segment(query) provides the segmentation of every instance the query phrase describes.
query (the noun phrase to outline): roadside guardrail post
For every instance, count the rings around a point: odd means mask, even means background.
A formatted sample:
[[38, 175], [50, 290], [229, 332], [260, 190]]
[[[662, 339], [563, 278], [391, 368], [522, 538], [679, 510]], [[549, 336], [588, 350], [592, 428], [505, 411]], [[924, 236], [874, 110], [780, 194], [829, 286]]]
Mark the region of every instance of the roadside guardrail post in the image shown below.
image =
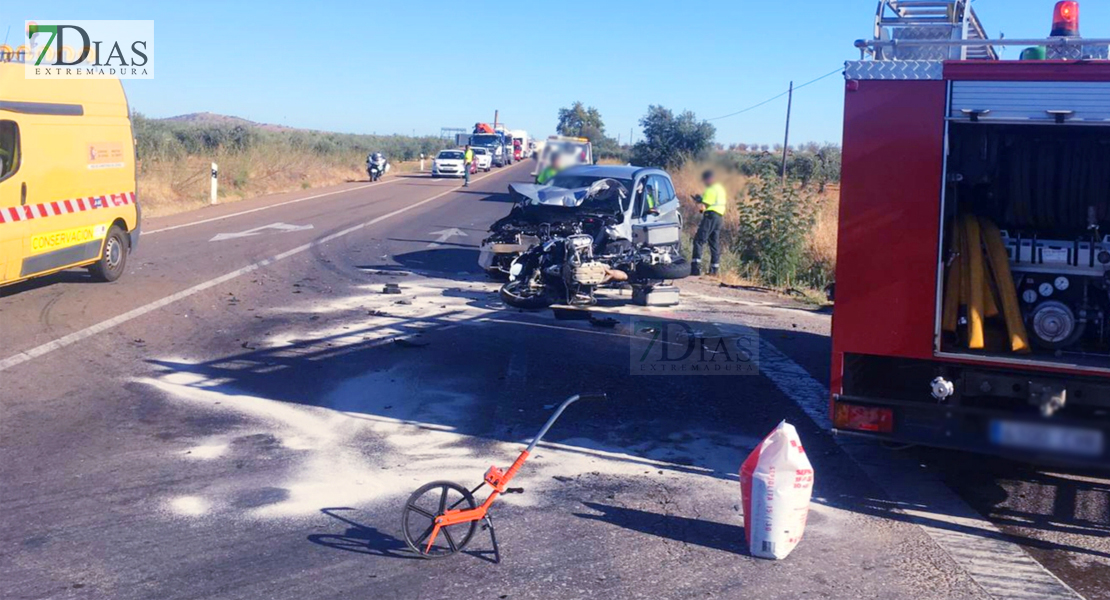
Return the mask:
[[217, 192], [218, 170], [218, 166], [214, 161], [211, 165], [210, 201], [210, 204], [215, 205], [217, 204]]

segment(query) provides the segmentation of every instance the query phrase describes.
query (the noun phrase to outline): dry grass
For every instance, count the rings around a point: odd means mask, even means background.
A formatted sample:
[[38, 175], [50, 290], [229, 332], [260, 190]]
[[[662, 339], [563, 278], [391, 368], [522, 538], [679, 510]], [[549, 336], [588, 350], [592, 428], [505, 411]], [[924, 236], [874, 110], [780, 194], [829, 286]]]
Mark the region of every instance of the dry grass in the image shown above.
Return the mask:
[[[324, 156], [307, 151], [295, 151], [274, 147], [257, 147], [240, 153], [222, 153], [210, 159], [193, 156], [164, 161], [147, 161], [141, 164], [138, 183], [145, 216], [168, 215], [201, 207], [209, 204], [210, 162], [219, 164], [219, 202], [224, 203], [262, 195], [300, 190], [352, 181], [365, 181], [365, 156], [360, 153], [340, 153]], [[419, 161], [392, 162], [391, 174], [417, 171]]]
[[[729, 250], [739, 230], [739, 214], [738, 205], [748, 201], [747, 189], [752, 180], [741, 173], [713, 164], [701, 162], [687, 164], [672, 174], [672, 179], [681, 201], [681, 209], [686, 228], [686, 235], [691, 241], [700, 220], [700, 214], [691, 196], [702, 193], [704, 186], [701, 181], [701, 173], [712, 167], [717, 178], [733, 200], [726, 214], [722, 230], [721, 282], [730, 285], [761, 285], [760, 273], [755, 265], [743, 264], [735, 254]], [[815, 225], [807, 237], [806, 258], [810, 263], [823, 265], [831, 274], [835, 268], [839, 202], [839, 187], [832, 185], [817, 196], [816, 219]], [[813, 290], [802, 290], [808, 294]], [[693, 245], [688, 243], [685, 247], [689, 248]]]

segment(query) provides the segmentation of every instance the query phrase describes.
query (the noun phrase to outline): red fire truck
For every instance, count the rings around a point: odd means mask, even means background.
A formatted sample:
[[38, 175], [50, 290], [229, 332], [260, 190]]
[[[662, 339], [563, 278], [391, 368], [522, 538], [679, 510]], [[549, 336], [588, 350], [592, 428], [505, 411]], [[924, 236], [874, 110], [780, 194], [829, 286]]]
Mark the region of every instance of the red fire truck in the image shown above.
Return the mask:
[[847, 62], [838, 258], [836, 275], [830, 412], [835, 431], [899, 442], [985, 452], [1029, 460], [1110, 466], [1110, 62], [1110, 40], [1079, 37], [1079, 3], [1058, 2], [1049, 39], [989, 40], [969, 1], [884, 0], [879, 3], [873, 39], [857, 41], [862, 60]]

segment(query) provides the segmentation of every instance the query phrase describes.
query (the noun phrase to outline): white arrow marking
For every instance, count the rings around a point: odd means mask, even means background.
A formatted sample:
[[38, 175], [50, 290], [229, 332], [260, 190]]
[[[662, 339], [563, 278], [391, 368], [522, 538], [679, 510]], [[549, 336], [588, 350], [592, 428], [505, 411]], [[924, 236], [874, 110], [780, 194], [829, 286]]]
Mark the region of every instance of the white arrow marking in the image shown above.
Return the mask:
[[289, 232], [313, 229], [313, 225], [293, 225], [282, 223], [275, 223], [240, 232], [234, 233], [220, 233], [210, 239], [210, 242], [220, 241], [252, 236], [261, 234], [265, 230], [269, 229], [281, 232]]
[[451, 237], [468, 237], [468, 234], [457, 228], [451, 228], [429, 233], [429, 235], [438, 236], [436, 241], [428, 244], [427, 248], [434, 248], [439, 247]]

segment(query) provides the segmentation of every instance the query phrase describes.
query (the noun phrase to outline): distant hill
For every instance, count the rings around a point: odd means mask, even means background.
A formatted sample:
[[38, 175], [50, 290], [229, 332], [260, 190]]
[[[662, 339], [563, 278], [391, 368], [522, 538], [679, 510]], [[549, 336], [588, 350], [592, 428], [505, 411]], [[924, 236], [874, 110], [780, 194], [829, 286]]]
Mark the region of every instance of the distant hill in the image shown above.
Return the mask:
[[272, 124], [259, 123], [238, 117], [207, 112], [200, 112], [175, 116], [157, 120], [172, 122], [179, 122], [200, 125], [208, 125], [253, 127], [269, 131], [291, 131], [295, 128]]

